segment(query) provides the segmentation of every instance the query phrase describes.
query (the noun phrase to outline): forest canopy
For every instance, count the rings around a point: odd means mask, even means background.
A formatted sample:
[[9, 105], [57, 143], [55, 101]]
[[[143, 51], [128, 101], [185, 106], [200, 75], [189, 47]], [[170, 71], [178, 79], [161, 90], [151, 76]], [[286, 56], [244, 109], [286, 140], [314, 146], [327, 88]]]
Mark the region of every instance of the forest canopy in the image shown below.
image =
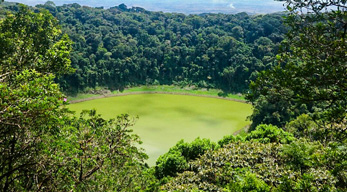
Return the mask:
[[[1, 6], [1, 13], [10, 10], [0, 21], [0, 189], [4, 191], [213, 191], [347, 191], [347, 64], [346, 57], [347, 43], [346, 0], [309, 1], [287, 0], [287, 14], [258, 15], [252, 16], [242, 13], [234, 15], [214, 14], [190, 15], [150, 12], [138, 7], [128, 8], [123, 4], [109, 9], [83, 7], [77, 4], [56, 6], [51, 2], [33, 7], [19, 5]], [[106, 121], [95, 110], [83, 111], [78, 117], [67, 109], [66, 96], [60, 91], [80, 91], [101, 86], [111, 89], [117, 89], [140, 84], [171, 84], [221, 88], [228, 91], [249, 91], [247, 98], [253, 105], [252, 124], [249, 132], [242, 136], [227, 135], [218, 142], [198, 138], [190, 143], [180, 141], [166, 153], [159, 157], [154, 167], [148, 167], [144, 162], [147, 156], [139, 146], [142, 140], [130, 130], [135, 120], [125, 114]]]
[[[274, 66], [274, 57], [285, 34], [287, 28], [283, 25], [282, 14], [260, 15], [251, 16], [245, 13], [240, 13], [235, 15], [217, 14], [187, 15], [174, 13], [151, 12], [139, 7], [127, 8], [124, 4], [106, 9], [93, 8], [72, 4], [55, 6], [53, 2], [48, 2], [42, 5], [37, 5], [36, 8], [46, 8], [52, 15], [58, 19], [61, 26], [61, 30], [68, 35], [73, 42], [73, 49], [71, 53], [71, 66], [77, 70], [74, 74], [65, 76], [58, 81], [64, 92], [79, 92], [98, 87], [104, 87], [108, 89], [115, 90], [137, 85], [155, 85], [162, 84], [184, 86], [191, 86], [207, 88], [217, 88], [233, 92], [242, 92], [246, 91], [251, 80], [255, 80], [257, 73]], [[5, 9], [16, 10], [15, 6], [10, 6]]]

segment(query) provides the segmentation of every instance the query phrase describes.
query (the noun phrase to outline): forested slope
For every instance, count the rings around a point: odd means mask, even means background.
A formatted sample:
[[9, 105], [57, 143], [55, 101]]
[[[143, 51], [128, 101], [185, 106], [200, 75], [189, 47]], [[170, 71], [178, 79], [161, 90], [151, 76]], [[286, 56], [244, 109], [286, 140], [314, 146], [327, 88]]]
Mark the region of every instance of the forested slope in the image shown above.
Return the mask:
[[[251, 33], [243, 26], [240, 17], [248, 18], [248, 24], [280, 16], [215, 15], [189, 16], [170, 14], [175, 18], [185, 20], [176, 26], [180, 29], [172, 33], [173, 37], [167, 38], [156, 28], [148, 36], [158, 40], [140, 42], [135, 35], [140, 30], [128, 23], [121, 26], [129, 32], [120, 31], [119, 38], [102, 39], [109, 33], [103, 33], [103, 28], [117, 28], [121, 25], [104, 24], [101, 18], [98, 25], [86, 25], [98, 32], [86, 36], [78, 19], [74, 25], [62, 27], [75, 41], [75, 51], [72, 51], [72, 41], [60, 31], [57, 20], [45, 10], [32, 9], [24, 6], [11, 6], [6, 10], [17, 10], [15, 14], [10, 14], [0, 21], [0, 189], [4, 191], [219, 191], [346, 191], [347, 185], [347, 43], [346, 0], [334, 0], [323, 2], [316, 0], [299, 3], [295, 0], [289, 0], [285, 20], [290, 28], [286, 40], [281, 43], [285, 48], [275, 57], [279, 64], [258, 74], [257, 79], [251, 83], [247, 99], [253, 104], [252, 131], [244, 136], [226, 136], [217, 143], [199, 138], [190, 143], [179, 142], [157, 160], [155, 167], [148, 167], [144, 162], [147, 156], [138, 146], [141, 142], [138, 136], [132, 134], [133, 120], [126, 114], [110, 120], [105, 120], [93, 110], [84, 112], [78, 117], [74, 117], [66, 108], [66, 99], [53, 79], [73, 72], [70, 59], [70, 51], [73, 65], [77, 68], [76, 74], [60, 79], [61, 85], [67, 89], [81, 90], [90, 87], [106, 85], [111, 88], [120, 88], [131, 84], [146, 83], [147, 77], [140, 78], [143, 66], [132, 63], [133, 51], [144, 54], [136, 59], [146, 59], [151, 52], [145, 52], [147, 45], [149, 50], [155, 50], [179, 42], [187, 47], [186, 57], [178, 57], [193, 60], [207, 56], [209, 63], [199, 62], [198, 73], [191, 73], [195, 66], [165, 68], [165, 59], [153, 54], [147, 58], [156, 58], [153, 66], [145, 71], [154, 69], [157, 63], [157, 78], [149, 79], [148, 83], [166, 83], [179, 82], [186, 85], [190, 81], [201, 86], [221, 86], [212, 74], [217, 72], [212, 69], [223, 62], [219, 59], [229, 54], [235, 45], [239, 45], [257, 61], [261, 60], [263, 69], [270, 68], [275, 59], [272, 50], [278, 49], [259, 42], [274, 42], [272, 32], [265, 37], [250, 38]], [[127, 17], [141, 18], [142, 14], [154, 17], [167, 14], [147, 12], [138, 8], [129, 10], [123, 6], [106, 10], [80, 7], [76, 4], [58, 7], [48, 3], [44, 6], [60, 19], [70, 14], [72, 9], [101, 14], [113, 11], [125, 21]], [[185, 40], [195, 30], [180, 31], [187, 26], [194, 29], [206, 30], [204, 42], [212, 43], [189, 47]], [[240, 27], [231, 26], [231, 36], [223, 35], [222, 23], [229, 23], [227, 19], [218, 24], [218, 19], [234, 18]], [[107, 45], [112, 39], [123, 45], [114, 50], [117, 54], [109, 52]], [[237, 71], [235, 66], [235, 76], [249, 74], [247, 81], [253, 78], [250, 70]], [[217, 17], [216, 24], [210, 26], [203, 22], [196, 21]], [[183, 70], [180, 76], [187, 75], [187, 79], [177, 81], [174, 71], [178, 74], [179, 68]], [[233, 86], [235, 82], [229, 81], [230, 90], [243, 89], [244, 84]], [[119, 72], [110, 84], [104, 74], [115, 74]], [[123, 68], [117, 68], [118, 64], [110, 61], [123, 61]], [[92, 17], [83, 17], [85, 23], [93, 21]], [[106, 65], [109, 58], [109, 65], [115, 65], [108, 72]], [[217, 48], [219, 43], [231, 49]], [[75, 64], [86, 60], [89, 64], [81, 65]], [[194, 55], [201, 48], [202, 56]], [[156, 21], [165, 25], [166, 19]], [[222, 74], [219, 83], [226, 81]], [[273, 55], [256, 55], [262, 52]], [[209, 49], [215, 51], [209, 56]], [[219, 37], [213, 42], [213, 36]], [[243, 51], [235, 56], [242, 56]], [[331, 6], [336, 9], [328, 11]], [[214, 33], [206, 32], [213, 29]], [[169, 80], [164, 82], [166, 75]], [[164, 45], [160, 38], [161, 33]]]
[[79, 91], [100, 86], [112, 89], [121, 89], [127, 86], [146, 84], [174, 84], [186, 86], [191, 85], [209, 88], [221, 88], [227, 91], [236, 91], [241, 92], [247, 89], [250, 81], [255, 79], [257, 72], [267, 69], [274, 65], [274, 58], [286, 31], [280, 14], [250, 16], [245, 13], [240, 13], [235, 15], [217, 14], [189, 15], [172, 13], [152, 12], [135, 7], [129, 9], [124, 5], [113, 7], [109, 9], [83, 7], [77, 4], [72, 4], [61, 6], [56, 6], [51, 2], [36, 7], [48, 9], [59, 21], [63, 32], [68, 34], [74, 43], [71, 55], [72, 66], [77, 70], [75, 74], [63, 77], [59, 82], [63, 89], [68, 92]]
[[[195, 147], [195, 143], [187, 145], [179, 143], [158, 159], [156, 170], [160, 179], [166, 182], [161, 188], [168, 191], [178, 190], [185, 191], [332, 191], [346, 191], [347, 183], [347, 83], [347, 59], [346, 55], [347, 45], [347, 12], [346, 1], [299, 1], [293, 0], [287, 2], [288, 15], [284, 18], [289, 27], [286, 40], [281, 43], [285, 48], [276, 56], [279, 64], [271, 69], [261, 72], [256, 81], [252, 82], [247, 98], [252, 104], [254, 108], [251, 118], [252, 124], [250, 131], [244, 138], [240, 137], [226, 136], [223, 140], [219, 141], [220, 149], [208, 144], [200, 145], [200, 150], [186, 150]], [[201, 156], [196, 158], [191, 151], [200, 151]], [[184, 156], [186, 161], [181, 161], [180, 156]]]

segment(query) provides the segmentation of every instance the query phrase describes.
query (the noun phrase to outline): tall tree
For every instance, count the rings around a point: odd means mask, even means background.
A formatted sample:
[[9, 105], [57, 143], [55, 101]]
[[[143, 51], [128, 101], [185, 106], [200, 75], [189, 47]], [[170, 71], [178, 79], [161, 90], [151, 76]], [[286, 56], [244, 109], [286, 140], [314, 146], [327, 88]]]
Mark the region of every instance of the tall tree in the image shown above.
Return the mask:
[[64, 125], [65, 113], [66, 109], [60, 106], [63, 104], [63, 95], [59, 90], [58, 85], [54, 83], [55, 74], [63, 74], [73, 70], [70, 66], [69, 53], [71, 48], [69, 40], [67, 36], [61, 38], [61, 33], [57, 25], [57, 21], [46, 11], [35, 13], [31, 11], [27, 7], [21, 5], [19, 11], [14, 15], [8, 15], [8, 17], [0, 22], [0, 138], [0, 188], [4, 191], [21, 191], [35, 188], [39, 190], [43, 181], [40, 179], [40, 175], [48, 173], [45, 169], [45, 158], [42, 158], [43, 153], [46, 149], [45, 137], [54, 134]]
[[0, 53], [0, 72], [3, 74], [14, 73], [22, 71], [27, 69], [32, 70], [34, 69], [39, 72], [45, 74], [51, 74], [60, 75], [74, 72], [70, 65], [71, 61], [70, 60], [71, 42], [67, 35], [63, 35], [57, 21], [47, 10], [41, 9], [39, 13], [35, 13], [29, 10], [29, 7], [20, 4], [19, 11], [14, 15], [8, 14], [7, 18], [1, 21], [0, 32]]
[[52, 178], [50, 184], [45, 186], [45, 190], [54, 191], [63, 191], [67, 190], [84, 191], [131, 191], [138, 187], [142, 187], [140, 182], [147, 182], [143, 177], [142, 172], [144, 168], [144, 161], [148, 156], [140, 149], [133, 145], [141, 143], [140, 138], [136, 135], [131, 133], [132, 131], [129, 127], [134, 124], [134, 119], [125, 114], [117, 117], [116, 119], [106, 120], [101, 117], [101, 115], [97, 115], [95, 110], [82, 112], [79, 118], [70, 119], [64, 123], [69, 126], [64, 126], [61, 130], [59, 135], [50, 139], [53, 144], [49, 151], [54, 160], [51, 166], [51, 170], [60, 172], [52, 174]]
[[[280, 64], [276, 67], [260, 74], [259, 78], [251, 84], [251, 92], [248, 96], [248, 100], [252, 102], [255, 108], [252, 118], [254, 126], [260, 123], [270, 123], [281, 125], [303, 112], [308, 112], [325, 124], [335, 122], [342, 122], [346, 117], [347, 112], [346, 108], [347, 104], [347, 59], [346, 55], [347, 45], [347, 8], [345, 0], [335, 0], [321, 1], [317, 0], [309, 1], [290, 0], [287, 7], [289, 13], [286, 17], [286, 22], [290, 28], [290, 30], [287, 35], [287, 40], [283, 42], [282, 52], [277, 57]], [[277, 116], [280, 120], [278, 121], [268, 116]]]
[[[104, 120], [94, 111], [82, 113], [80, 118], [74, 118], [65, 107], [65, 96], [60, 92], [59, 87], [54, 81], [56, 76], [73, 71], [70, 65], [69, 55], [71, 43], [67, 36], [62, 36], [56, 20], [46, 11], [35, 13], [21, 4], [19, 11], [14, 15], [10, 15], [0, 23], [0, 42], [1, 48], [0, 84], [0, 191], [106, 191], [137, 191], [144, 189], [145, 183], [154, 177], [142, 173], [145, 167], [144, 160], [148, 157], [136, 146], [141, 142], [137, 135], [131, 134], [132, 130], [128, 128], [133, 125], [133, 120], [127, 115], [120, 116], [112, 120]], [[90, 115], [85, 117], [85, 113]]]

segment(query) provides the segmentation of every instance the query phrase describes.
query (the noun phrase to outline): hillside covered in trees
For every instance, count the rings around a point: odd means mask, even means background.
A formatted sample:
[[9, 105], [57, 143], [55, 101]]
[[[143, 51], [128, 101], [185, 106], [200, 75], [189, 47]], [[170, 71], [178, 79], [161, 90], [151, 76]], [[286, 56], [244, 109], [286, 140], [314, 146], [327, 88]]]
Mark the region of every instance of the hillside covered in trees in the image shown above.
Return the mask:
[[[35, 7], [44, 8], [48, 10], [58, 19], [64, 33], [68, 34], [73, 43], [73, 49], [71, 53], [72, 66], [77, 71], [72, 75], [66, 76], [59, 81], [62, 88], [68, 92], [83, 91], [88, 88], [94, 88], [98, 86], [105, 87], [113, 90], [135, 85], [156, 84], [173, 84], [183, 86], [193, 86], [208, 88], [220, 88], [227, 91], [242, 92], [248, 89], [249, 81], [255, 80], [257, 72], [271, 68], [274, 64], [274, 57], [279, 47], [279, 43], [283, 40], [286, 29], [282, 22], [282, 15], [278, 14], [251, 16], [244, 13], [233, 15], [217, 14], [190, 15], [156, 12], [152, 12], [136, 7], [128, 9], [124, 4], [107, 9], [84, 7], [77, 4], [72, 4], [61, 6], [55, 6], [51, 1]], [[8, 9], [17, 9], [12, 7]]]
[[[229, 15], [217, 14], [189, 15], [149, 12], [140, 8], [128, 9], [123, 5], [105, 10], [96, 8], [82, 7], [76, 4], [57, 7], [50, 2], [35, 8], [22, 5], [1, 6], [1, 12], [12, 11], [0, 20], [0, 187], [2, 191], [318, 191], [347, 191], [347, 185], [347, 21], [346, 0], [312, 1], [301, 2], [288, 0], [288, 10], [283, 21], [280, 15], [249, 16], [245, 14]], [[66, 108], [67, 102], [61, 88], [66, 91], [73, 90], [80, 91], [98, 86], [104, 86], [111, 89], [120, 89], [126, 86], [157, 83], [217, 87], [230, 91], [248, 90], [247, 99], [253, 105], [252, 124], [250, 131], [244, 136], [227, 136], [215, 143], [207, 139], [198, 138], [190, 143], [180, 141], [158, 159], [155, 167], [150, 167], [144, 162], [147, 156], [140, 147], [141, 139], [130, 130], [135, 121], [125, 114], [106, 121], [94, 110], [81, 112], [80, 116], [75, 116]]]

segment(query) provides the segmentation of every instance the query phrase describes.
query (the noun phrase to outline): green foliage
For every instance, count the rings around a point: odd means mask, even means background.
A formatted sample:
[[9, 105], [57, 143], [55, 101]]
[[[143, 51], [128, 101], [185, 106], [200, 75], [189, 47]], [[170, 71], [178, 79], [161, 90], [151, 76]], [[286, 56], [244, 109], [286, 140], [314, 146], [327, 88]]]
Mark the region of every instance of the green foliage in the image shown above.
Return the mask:
[[[129, 128], [134, 122], [128, 115], [119, 116], [115, 119], [105, 120], [93, 110], [83, 112], [80, 117], [72, 117], [65, 107], [64, 96], [54, 82], [55, 75], [61, 75], [71, 71], [69, 56], [71, 41], [59, 31], [56, 20], [45, 11], [34, 13], [22, 5], [16, 14], [0, 21], [0, 122], [0, 186], [2, 191], [157, 191], [158, 189], [171, 191], [346, 191], [347, 176], [346, 109], [346, 49], [345, 0], [324, 2], [318, 1], [289, 1], [287, 23], [291, 28], [282, 53], [277, 59], [283, 63], [273, 69], [261, 73], [258, 79], [251, 84], [251, 92], [247, 98], [254, 104], [255, 111], [251, 118], [253, 122], [252, 131], [244, 138], [226, 135], [217, 145], [209, 140], [199, 138], [190, 143], [180, 141], [158, 160], [155, 168], [148, 169], [143, 162], [147, 157], [137, 146], [142, 142]], [[129, 9], [124, 5], [106, 10], [87, 8], [75, 4], [58, 7], [49, 2], [39, 6], [47, 8], [64, 23], [64, 28], [76, 42], [71, 59], [78, 72], [74, 75], [60, 80], [63, 86], [68, 88], [67, 83], [73, 83], [70, 88], [82, 89], [101, 85], [116, 88], [134, 84], [151, 83], [174, 83], [210, 87], [226, 85], [234, 89], [243, 89], [244, 82], [257, 76], [255, 71], [270, 68], [273, 64], [273, 57], [284, 29], [279, 26], [276, 32], [267, 27], [269, 23], [279, 21], [276, 16], [220, 15], [208, 14], [200, 16], [175, 14], [153, 13], [140, 9]], [[258, 20], [263, 26], [263, 32], [255, 30]], [[302, 8], [309, 8], [307, 14], [299, 14]], [[284, 126], [291, 134], [273, 125]], [[334, 10], [327, 12], [323, 9], [335, 6]], [[262, 123], [274, 123], [272, 125], [258, 125]]]
[[346, 120], [343, 121], [339, 123], [332, 123], [328, 124], [323, 122], [322, 121], [321, 119], [314, 121], [313, 118], [308, 115], [304, 114], [303, 114], [287, 124], [284, 128], [289, 132], [293, 133], [296, 137], [304, 137], [311, 140], [312, 141], [319, 141], [323, 143], [336, 142], [343, 142], [345, 141], [347, 137], [346, 124]]
[[28, 7], [20, 4], [19, 11], [14, 14], [16, 15], [9, 14], [6, 19], [0, 21], [0, 47], [3, 47], [0, 51], [0, 72], [3, 74], [12, 73], [24, 70], [30, 70], [34, 69], [41, 73], [53, 73], [56, 75], [62, 75], [73, 71], [70, 65], [70, 60], [71, 42], [66, 34], [62, 36], [56, 19], [46, 10], [42, 10], [38, 13], [31, 12]]
[[[275, 161], [279, 147], [275, 144], [267, 144], [244, 142], [236, 142], [238, 143], [233, 143], [217, 150], [213, 151], [208, 151], [200, 158], [190, 163], [191, 171], [186, 171], [163, 186], [164, 190], [184, 189], [188, 191], [195, 188], [206, 191], [221, 191], [228, 186], [228, 184], [235, 179], [235, 187], [242, 182], [238, 180], [238, 176], [243, 177], [238, 170], [244, 168], [257, 168], [253, 170], [257, 172], [257, 176], [268, 184], [271, 183], [276, 183], [278, 179], [285, 173], [282, 166], [279, 166], [280, 161]], [[277, 170], [273, 170], [271, 169], [277, 166]], [[233, 186], [231, 183], [229, 187]]]
[[[283, 178], [282, 181], [283, 183], [274, 191], [291, 191], [297, 192], [306, 191], [310, 191], [314, 192], [319, 191], [344, 191], [342, 190], [337, 190], [335, 186], [334, 187], [335, 182], [328, 171], [315, 170], [311, 169], [309, 174], [307, 173], [303, 174], [302, 178], [301, 178], [296, 181], [291, 180], [293, 179], [287, 178]], [[316, 183], [316, 185], [312, 185], [312, 183]], [[328, 179], [333, 179], [331, 180]]]
[[251, 141], [249, 140], [257, 141], [263, 143], [279, 143], [286, 144], [290, 143], [295, 139], [293, 135], [290, 133], [284, 131], [284, 130], [272, 125], [267, 125], [263, 124], [258, 126], [257, 126], [256, 130], [253, 131], [248, 134], [245, 138], [246, 141]]
[[59, 172], [54, 181], [56, 185], [54, 190], [62, 191], [60, 190], [73, 189], [79, 191], [127, 191], [136, 187], [142, 180], [142, 171], [143, 161], [148, 157], [139, 149], [134, 146], [141, 143], [137, 135], [132, 135], [129, 127], [133, 125], [133, 120], [127, 115], [118, 116], [117, 119], [106, 120], [102, 119], [100, 115], [97, 115], [95, 110], [82, 112], [79, 118], [70, 119], [71, 123], [62, 130], [58, 138], [54, 138], [52, 142], [57, 146], [51, 152], [57, 158], [57, 162], [60, 167]]
[[285, 130], [286, 130], [291, 133], [296, 137], [298, 138], [301, 137], [306, 137], [316, 141], [313, 134], [317, 131], [314, 131], [318, 129], [318, 125], [314, 122], [310, 116], [306, 114], [303, 114], [299, 116], [294, 120], [290, 122], [285, 126]]
[[270, 187], [262, 180], [256, 177], [256, 175], [249, 172], [247, 172], [243, 174], [237, 174], [234, 176], [234, 180], [230, 183], [228, 185], [224, 190], [224, 191], [237, 192], [249, 191], [250, 192], [270, 192]]
[[59, 87], [54, 81], [55, 76], [71, 72], [69, 56], [70, 42], [67, 36], [60, 37], [56, 20], [46, 11], [35, 13], [21, 5], [18, 13], [14, 16], [10, 15], [0, 23], [0, 44], [3, 46], [1, 50], [0, 81], [0, 163], [1, 167], [0, 178], [0, 191], [108, 191], [112, 190], [121, 191], [139, 191], [153, 185], [155, 178], [144, 171], [146, 167], [143, 162], [147, 157], [142, 151], [136, 147], [140, 142], [138, 136], [132, 134], [128, 127], [133, 125], [133, 121], [126, 115], [120, 116], [116, 119], [104, 120], [95, 111], [83, 112], [80, 118], [73, 118], [70, 112], [65, 107], [64, 95], [60, 92]]
[[187, 170], [188, 166], [188, 162], [196, 159], [207, 151], [212, 150], [216, 148], [216, 144], [212, 142], [208, 139], [202, 139], [198, 138], [190, 143], [186, 143], [182, 140], [180, 141], [166, 153], [158, 158], [155, 168], [155, 174], [158, 179], [161, 179], [168, 176], [177, 176], [177, 174]]
[[[341, 123], [346, 117], [347, 95], [346, 88], [347, 83], [346, 72], [346, 64], [347, 62], [345, 52], [347, 48], [346, 39], [346, 26], [344, 21], [347, 14], [346, 9], [346, 1], [330, 1], [326, 2], [316, 1], [311, 1], [299, 2], [294, 0], [288, 2], [288, 9], [289, 13], [285, 21], [290, 28], [287, 36], [287, 40], [282, 43], [282, 51], [277, 57], [280, 65], [270, 70], [261, 73], [256, 81], [251, 84], [251, 92], [248, 96], [248, 100], [254, 105], [255, 110], [251, 118], [255, 126], [261, 123], [269, 123], [281, 126], [303, 113], [308, 113], [313, 114], [314, 120], [320, 119], [323, 128], [332, 123]], [[277, 119], [271, 119], [270, 114], [276, 115]]]
[[254, 105], [254, 112], [250, 118], [253, 122], [252, 129], [262, 123], [270, 123], [282, 127], [299, 139], [292, 142], [288, 145], [283, 145], [280, 153], [286, 168], [294, 171], [300, 177], [294, 180], [293, 175], [283, 176], [281, 185], [276, 190], [281, 191], [346, 191], [346, 161], [345, 157], [347, 132], [346, 127], [346, 108], [347, 104], [346, 89], [347, 82], [346, 75], [346, 31], [347, 27], [343, 18], [346, 18], [346, 1], [294, 1], [287, 1], [289, 13], [285, 21], [290, 28], [287, 38], [282, 44], [282, 52], [276, 57], [280, 64], [272, 69], [259, 74], [258, 79], [250, 85], [251, 93], [246, 97]]
[[283, 147], [281, 155], [283, 156], [283, 157], [294, 170], [298, 170], [302, 172], [306, 170], [314, 164], [319, 162], [314, 162], [318, 159], [321, 159], [320, 155], [324, 155], [319, 150], [323, 150], [323, 146], [321, 144], [317, 143], [310, 143], [303, 139], [301, 139]]
[[208, 139], [202, 139], [198, 138], [193, 141], [194, 142], [188, 143], [184, 143], [183, 140], [182, 140], [175, 145], [172, 149], [174, 151], [176, 150], [181, 152], [182, 155], [187, 161], [194, 160], [204, 153], [209, 150], [213, 150], [216, 148], [216, 144]]
[[223, 147], [231, 143], [239, 142], [240, 141], [244, 141], [244, 138], [238, 135], [237, 136], [231, 135], [226, 135], [228, 136], [224, 136], [223, 139], [222, 138], [219, 142], [218, 140], [218, 145], [221, 147]]
[[[271, 124], [279, 127], [283, 127], [287, 122], [291, 121], [294, 117], [299, 115], [303, 113], [307, 113], [309, 112], [306, 105], [302, 105], [298, 106], [290, 99], [292, 92], [287, 90], [281, 90], [281, 87], [275, 87], [270, 91], [261, 94], [259, 93], [255, 94], [254, 90], [263, 85], [261, 85], [251, 81], [250, 88], [253, 91], [247, 95], [246, 94], [246, 99], [252, 103], [254, 109], [252, 115], [248, 118], [253, 122], [249, 130], [250, 131], [254, 131], [257, 125], [264, 124]], [[259, 73], [259, 76], [268, 76], [268, 74], [264, 74], [267, 72], [263, 72]], [[279, 79], [279, 82], [285, 79]]]
[[13, 79], [11, 84], [4, 82], [0, 82], [0, 154], [1, 152], [0, 161], [1, 166], [0, 181], [0, 188], [4, 191], [24, 191], [30, 188], [40, 190], [40, 186], [45, 182], [41, 176], [51, 174], [52, 170], [46, 170], [46, 165], [47, 161], [44, 152], [50, 144], [45, 139], [45, 137], [56, 134], [60, 128], [64, 126], [64, 120], [66, 120], [65, 109], [61, 107], [63, 95], [59, 92], [58, 85], [54, 83], [52, 75], [44, 76], [38, 72], [25, 70], [21, 72]]
[[[152, 167], [150, 168], [143, 169], [143, 171], [141, 175], [140, 174], [141, 178], [140, 182], [137, 183], [138, 187], [136, 187], [135, 186], [134, 191], [152, 192], [157, 191], [159, 191], [158, 190], [160, 183], [156, 177], [155, 176], [155, 169]], [[128, 189], [128, 191], [130, 191], [134, 189]]]
[[[189, 169], [161, 186], [161, 189], [169, 191], [179, 189], [182, 191], [188, 191], [196, 189], [207, 191], [246, 191], [337, 191], [335, 190], [344, 191], [346, 186], [344, 185], [345, 171], [346, 170], [343, 164], [345, 157], [331, 157], [331, 159], [326, 159], [328, 155], [335, 153], [342, 154], [345, 149], [340, 148], [340, 150], [326, 148], [318, 142], [313, 143], [305, 140], [295, 140], [290, 144], [268, 143], [267, 144], [256, 142], [239, 142], [233, 143], [213, 151], [208, 151], [202, 156], [196, 160], [189, 163]], [[340, 173], [328, 171], [334, 166], [338, 166], [343, 169], [338, 171]]]
[[[59, 40], [56, 25], [57, 23], [49, 13], [45, 11], [38, 13], [34, 13], [26, 7], [21, 6], [19, 11], [14, 16], [10, 15], [5, 19], [0, 21], [0, 44], [2, 48], [0, 52], [1, 63], [0, 68], [0, 120], [1, 124], [0, 141], [0, 147], [1, 153], [0, 162], [1, 166], [0, 181], [1, 190], [8, 191], [43, 190], [49, 179], [55, 170], [47, 169], [51, 161], [45, 152], [49, 150], [50, 144], [46, 139], [59, 133], [60, 129], [65, 126], [65, 122], [68, 118], [67, 110], [62, 106], [64, 102], [63, 99], [64, 95], [59, 91], [59, 87], [54, 81], [55, 76], [51, 74], [62, 74], [70, 70], [69, 50], [68, 46], [69, 42], [67, 36]], [[53, 56], [55, 57], [53, 61], [51, 60]]]
[[[296, 181], [295, 185], [292, 184], [293, 189], [297, 191], [303, 191], [307, 190], [312, 191], [334, 191], [337, 187], [342, 186], [336, 183], [339, 182], [344, 182], [337, 173], [332, 173], [328, 169], [336, 163], [334, 161], [330, 162], [326, 161], [326, 157], [330, 152], [329, 148], [325, 148], [318, 142], [309, 142], [304, 139], [300, 139], [291, 143], [290, 145], [287, 145], [282, 148], [281, 156], [289, 167], [294, 170], [298, 171], [302, 174], [302, 178]], [[316, 186], [312, 185], [313, 182], [315, 182]], [[336, 159], [337, 161], [341, 162], [340, 160]]]
[[334, 143], [330, 143], [326, 150], [326, 152], [324, 155], [324, 163], [328, 164], [331, 167], [330, 171], [332, 175], [333, 175], [337, 178], [337, 182], [336, 186], [340, 188], [346, 188], [347, 184], [347, 146], [346, 139], [344, 143], [340, 143], [336, 142]]
[[180, 173], [184, 171], [188, 168], [188, 164], [186, 160], [179, 151], [174, 151], [170, 152], [160, 156], [157, 160], [155, 168], [155, 174], [158, 179], [161, 179], [165, 177], [172, 176], [177, 176], [177, 173]]
[[[301, 180], [299, 180], [294, 188], [297, 191], [335, 191], [336, 189], [335, 187], [330, 184], [335, 181], [330, 180], [330, 181], [327, 179], [333, 179], [326, 176], [329, 175], [330, 175], [328, 171], [323, 172], [312, 170], [311, 169], [312, 172], [307, 174], [303, 174], [303, 176]], [[321, 182], [321, 185], [317, 187], [312, 185], [312, 182], [317, 182], [317, 180]]]
[[[250, 79], [254, 80], [258, 72], [273, 66], [274, 56], [277, 52], [280, 42], [284, 37], [285, 28], [282, 24], [281, 14], [251, 16], [244, 13], [234, 15], [218, 14], [188, 15], [169, 13], [152, 12], [139, 8], [128, 8], [123, 5], [112, 7], [108, 9], [100, 9], [87, 7], [76, 4], [57, 6], [51, 3], [46, 3], [35, 7], [48, 9], [60, 22], [63, 32], [68, 34], [74, 43], [71, 55], [72, 66], [76, 69], [76, 73], [62, 78], [58, 81], [66, 92], [80, 92], [88, 88], [94, 88], [98, 86], [106, 87], [112, 90], [119, 90], [135, 85], [174, 84], [180, 86], [192, 86], [208, 88], [219, 88], [227, 91], [242, 92], [247, 90]], [[15, 10], [14, 6], [7, 9]]]

